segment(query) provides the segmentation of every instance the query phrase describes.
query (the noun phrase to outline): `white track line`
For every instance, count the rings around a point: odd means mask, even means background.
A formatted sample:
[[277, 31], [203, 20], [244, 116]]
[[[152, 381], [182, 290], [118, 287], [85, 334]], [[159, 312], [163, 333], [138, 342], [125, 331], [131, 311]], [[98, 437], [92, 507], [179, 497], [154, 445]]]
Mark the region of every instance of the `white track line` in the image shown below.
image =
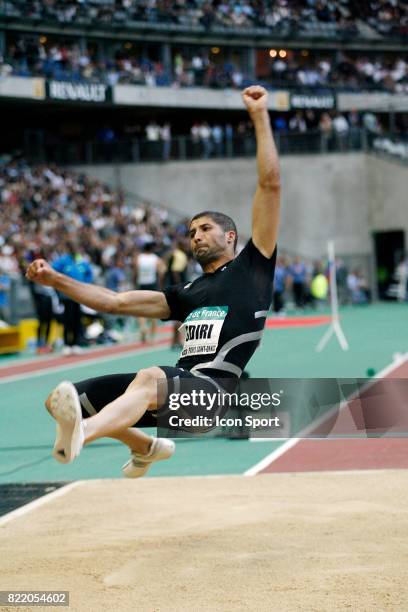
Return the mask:
[[[301, 431], [299, 437], [289, 439], [278, 448], [269, 454], [256, 464], [244, 472], [244, 476], [252, 476], [257, 474], [280, 457], [308, 435], [312, 431], [318, 427], [339, 410], [340, 411], [352, 401], [353, 397], [375, 384], [379, 379], [387, 377], [391, 372], [397, 369], [408, 360], [408, 353], [405, 353], [392, 363], [387, 366], [382, 370], [364, 386], [356, 392], [352, 394], [349, 398], [341, 403], [339, 409], [335, 408], [330, 410], [316, 421]], [[254, 442], [259, 441], [271, 441], [272, 439], [259, 438], [249, 439]]]
[[[295, 445], [300, 440], [297, 438], [289, 439], [275, 450], [273, 451], [252, 467], [245, 471], [243, 475], [246, 476], [252, 476], [256, 474], [261, 471]], [[265, 439], [262, 440], [265, 441]], [[268, 440], [271, 441], [271, 439]]]
[[97, 357], [87, 360], [83, 360], [72, 363], [68, 363], [31, 372], [26, 372], [2, 378], [0, 378], [0, 384], [7, 383], [29, 378], [44, 376], [54, 372], [65, 371], [72, 369], [83, 368], [87, 366], [125, 358], [147, 353], [156, 352], [163, 350], [167, 350], [168, 346], [160, 346], [143, 349], [136, 349], [122, 353], [102, 357]]
[[0, 517], [0, 527], [17, 518], [24, 515], [41, 506], [55, 499], [64, 495], [73, 489], [88, 481], [75, 481], [59, 488], [56, 490], [44, 495], [37, 499]]

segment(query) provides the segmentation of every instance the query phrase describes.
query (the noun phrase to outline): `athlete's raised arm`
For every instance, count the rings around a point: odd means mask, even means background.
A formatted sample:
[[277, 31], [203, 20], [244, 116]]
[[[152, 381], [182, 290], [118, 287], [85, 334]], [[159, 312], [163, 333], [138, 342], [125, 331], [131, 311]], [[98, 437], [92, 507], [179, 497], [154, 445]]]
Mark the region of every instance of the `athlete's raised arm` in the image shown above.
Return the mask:
[[267, 257], [271, 257], [276, 245], [278, 231], [280, 207], [280, 176], [278, 156], [272, 133], [267, 106], [268, 95], [266, 90], [260, 86], [252, 86], [245, 89], [242, 93], [242, 98], [254, 125], [257, 145], [257, 159], [258, 181], [252, 207], [252, 240], [261, 253]]
[[26, 276], [29, 280], [43, 285], [50, 286], [66, 295], [70, 298], [95, 310], [108, 313], [155, 318], [166, 318], [171, 314], [164, 293], [157, 291], [133, 291], [118, 293], [102, 287], [86, 283], [79, 282], [67, 276], [56, 271], [43, 259], [37, 259], [31, 263], [26, 272]]

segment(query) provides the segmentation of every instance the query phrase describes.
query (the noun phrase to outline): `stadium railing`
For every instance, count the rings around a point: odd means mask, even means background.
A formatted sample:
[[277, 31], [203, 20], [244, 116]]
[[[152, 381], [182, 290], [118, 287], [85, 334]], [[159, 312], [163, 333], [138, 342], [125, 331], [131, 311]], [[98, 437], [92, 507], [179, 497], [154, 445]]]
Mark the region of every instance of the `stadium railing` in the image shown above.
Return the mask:
[[[129, 163], [208, 159], [215, 158], [229, 158], [254, 157], [256, 150], [255, 136], [250, 134], [239, 137], [225, 138], [220, 142], [196, 140], [189, 136], [174, 136], [168, 144], [162, 141], [149, 141], [145, 139], [120, 139], [107, 143], [92, 140], [84, 142], [63, 142], [60, 147], [55, 142], [49, 147], [40, 139], [26, 138], [24, 156], [32, 162], [53, 162], [64, 165], [69, 164], [90, 164], [118, 162]], [[351, 128], [348, 132], [341, 134], [323, 134], [318, 130], [309, 131], [304, 133], [286, 132], [275, 132], [275, 138], [280, 155], [299, 154], [312, 154], [345, 153], [367, 150], [367, 132], [360, 128]]]

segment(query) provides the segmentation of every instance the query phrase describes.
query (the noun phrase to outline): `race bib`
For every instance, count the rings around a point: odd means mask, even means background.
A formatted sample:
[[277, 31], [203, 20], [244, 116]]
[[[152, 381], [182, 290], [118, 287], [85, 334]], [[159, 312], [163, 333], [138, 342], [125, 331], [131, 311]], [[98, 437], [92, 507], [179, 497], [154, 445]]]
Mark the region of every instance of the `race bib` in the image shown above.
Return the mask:
[[196, 355], [210, 354], [216, 352], [221, 331], [228, 312], [228, 306], [211, 306], [199, 308], [190, 313], [180, 328], [185, 330], [185, 339], [183, 349], [181, 353], [181, 358]]

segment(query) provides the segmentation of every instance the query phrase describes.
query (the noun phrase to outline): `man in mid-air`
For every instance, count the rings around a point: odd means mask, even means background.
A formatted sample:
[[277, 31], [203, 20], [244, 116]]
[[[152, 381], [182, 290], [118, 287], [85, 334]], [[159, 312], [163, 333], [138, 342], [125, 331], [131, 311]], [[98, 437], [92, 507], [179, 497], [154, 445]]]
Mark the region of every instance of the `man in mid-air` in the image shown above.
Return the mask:
[[153, 462], [169, 458], [176, 448], [171, 440], [151, 437], [136, 428], [154, 425], [156, 411], [164, 407], [169, 394], [180, 389], [183, 382], [217, 392], [224, 381], [238, 380], [259, 343], [270, 306], [275, 265], [280, 201], [280, 178], [278, 157], [271, 130], [267, 106], [268, 96], [266, 90], [258, 85], [243, 90], [242, 97], [254, 125], [257, 145], [257, 164], [258, 180], [252, 206], [252, 237], [236, 257], [237, 231], [233, 220], [219, 212], [206, 211], [194, 216], [189, 227], [192, 254], [203, 268], [203, 275], [191, 283], [174, 285], [162, 292], [140, 290], [117, 293], [101, 287], [79, 282], [53, 270], [47, 262], [40, 259], [33, 262], [27, 270], [27, 278], [35, 282], [53, 287], [70, 298], [95, 310], [120, 315], [184, 321], [186, 337], [180, 358], [175, 367], [161, 366], [146, 368], [137, 373], [103, 376], [74, 384], [64, 381], [53, 390], [46, 401], [47, 409], [57, 422], [57, 433], [53, 455], [60, 462], [69, 463], [77, 457], [84, 445], [102, 437], [112, 437], [125, 443], [131, 449], [131, 458], [122, 468], [127, 477], [141, 477]]

